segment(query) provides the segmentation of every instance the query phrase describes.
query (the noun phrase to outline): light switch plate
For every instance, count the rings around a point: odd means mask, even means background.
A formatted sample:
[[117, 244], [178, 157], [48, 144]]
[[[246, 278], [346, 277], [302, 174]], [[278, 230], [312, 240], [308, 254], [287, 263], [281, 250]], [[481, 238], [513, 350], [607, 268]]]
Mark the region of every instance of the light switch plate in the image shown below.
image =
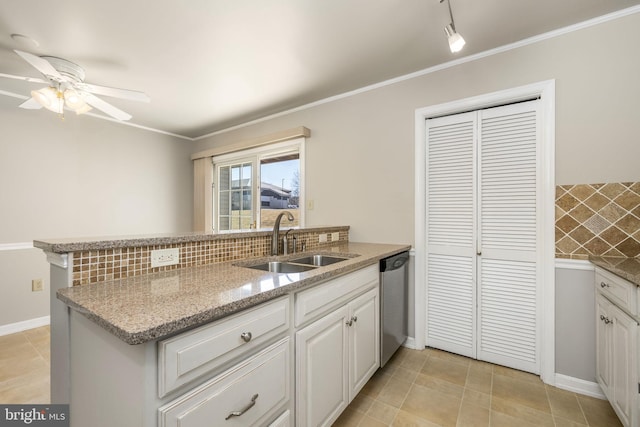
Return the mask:
[[151, 250], [151, 267], [153, 268], [157, 267], [175, 265], [179, 263], [179, 248], [166, 248], [168, 249]]

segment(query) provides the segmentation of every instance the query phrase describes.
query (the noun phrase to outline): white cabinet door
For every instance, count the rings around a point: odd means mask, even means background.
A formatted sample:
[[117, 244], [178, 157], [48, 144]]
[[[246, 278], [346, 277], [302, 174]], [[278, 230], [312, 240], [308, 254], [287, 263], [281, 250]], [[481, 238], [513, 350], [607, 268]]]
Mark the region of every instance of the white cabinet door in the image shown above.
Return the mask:
[[348, 380], [349, 376], [348, 357], [348, 335], [347, 322], [349, 318], [349, 309], [345, 306], [323, 317], [296, 333], [296, 425], [302, 427], [330, 426], [349, 403]]
[[379, 289], [375, 288], [354, 300], [349, 305], [350, 318], [349, 335], [349, 376], [350, 380], [349, 389], [350, 401], [354, 399], [357, 394], [380, 366], [380, 352], [379, 297]]
[[596, 304], [596, 350], [596, 374], [597, 380], [606, 396], [611, 400], [610, 389], [612, 374], [611, 360], [612, 362], [611, 329], [610, 309], [612, 305], [609, 301], [600, 295], [597, 295]]
[[637, 360], [637, 344], [638, 326], [634, 320], [612, 304], [610, 311], [612, 322], [609, 326], [611, 327], [612, 381], [610, 393], [611, 404], [625, 426], [632, 426], [633, 407], [636, 403], [636, 398]]

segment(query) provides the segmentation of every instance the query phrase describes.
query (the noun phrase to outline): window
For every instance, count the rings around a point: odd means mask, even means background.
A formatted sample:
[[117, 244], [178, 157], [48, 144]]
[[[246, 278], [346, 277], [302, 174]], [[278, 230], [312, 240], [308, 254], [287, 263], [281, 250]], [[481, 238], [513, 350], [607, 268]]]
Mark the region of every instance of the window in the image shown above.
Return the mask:
[[212, 219], [213, 229], [217, 231], [244, 230], [273, 227], [276, 217], [285, 210], [291, 212], [296, 220], [292, 223], [286, 223], [287, 226], [302, 226], [304, 214], [302, 207], [303, 195], [303, 139], [295, 140], [213, 157], [213, 176]]

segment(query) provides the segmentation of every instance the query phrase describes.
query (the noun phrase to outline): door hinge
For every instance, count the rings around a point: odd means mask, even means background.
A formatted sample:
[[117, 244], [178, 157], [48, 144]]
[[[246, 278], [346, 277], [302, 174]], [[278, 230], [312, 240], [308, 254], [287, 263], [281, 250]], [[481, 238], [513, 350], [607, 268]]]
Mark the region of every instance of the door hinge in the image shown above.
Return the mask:
[[638, 392], [640, 395], [640, 383], [638, 383]]

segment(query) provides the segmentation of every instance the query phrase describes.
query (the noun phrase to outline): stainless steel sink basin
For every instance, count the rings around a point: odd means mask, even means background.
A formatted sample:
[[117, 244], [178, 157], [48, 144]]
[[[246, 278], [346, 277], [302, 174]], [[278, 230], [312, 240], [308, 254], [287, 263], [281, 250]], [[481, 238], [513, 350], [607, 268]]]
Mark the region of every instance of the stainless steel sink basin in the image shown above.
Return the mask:
[[316, 266], [325, 266], [329, 265], [349, 259], [350, 258], [325, 255], [312, 255], [301, 258], [293, 259], [288, 262], [299, 264], [311, 265]]
[[296, 273], [308, 271], [317, 267], [309, 265], [294, 264], [287, 262], [283, 262], [273, 261], [271, 262], [263, 263], [246, 267], [270, 272], [283, 273]]

